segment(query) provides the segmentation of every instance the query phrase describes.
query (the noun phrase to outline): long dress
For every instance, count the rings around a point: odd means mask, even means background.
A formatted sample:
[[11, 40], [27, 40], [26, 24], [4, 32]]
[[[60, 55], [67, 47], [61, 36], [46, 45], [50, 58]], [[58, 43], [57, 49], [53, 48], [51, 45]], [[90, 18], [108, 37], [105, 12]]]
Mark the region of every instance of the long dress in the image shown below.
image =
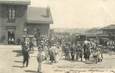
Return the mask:
[[42, 64], [42, 55], [40, 51], [37, 56], [38, 66], [38, 70], [36, 71], [41, 72]]

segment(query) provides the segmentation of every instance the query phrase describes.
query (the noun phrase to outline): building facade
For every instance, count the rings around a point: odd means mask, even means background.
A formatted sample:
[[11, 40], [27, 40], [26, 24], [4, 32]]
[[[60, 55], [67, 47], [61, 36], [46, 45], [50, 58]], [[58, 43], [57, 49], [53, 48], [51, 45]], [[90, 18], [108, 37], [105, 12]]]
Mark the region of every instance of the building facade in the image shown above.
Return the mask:
[[50, 24], [52, 24], [53, 23], [51, 15], [50, 10], [47, 6], [47, 8], [41, 8], [31, 7], [29, 6], [31, 2], [28, 0], [0, 0], [0, 43], [5, 43], [6, 45], [9, 41], [13, 40], [14, 42], [18, 39], [21, 39], [26, 35], [25, 32], [29, 35], [34, 35], [35, 30], [38, 29], [39, 29], [40, 34], [48, 35]]
[[104, 34], [109, 35], [114, 35], [115, 37], [115, 31], [114, 33], [115, 29], [115, 24], [112, 24], [103, 28], [102, 29]]

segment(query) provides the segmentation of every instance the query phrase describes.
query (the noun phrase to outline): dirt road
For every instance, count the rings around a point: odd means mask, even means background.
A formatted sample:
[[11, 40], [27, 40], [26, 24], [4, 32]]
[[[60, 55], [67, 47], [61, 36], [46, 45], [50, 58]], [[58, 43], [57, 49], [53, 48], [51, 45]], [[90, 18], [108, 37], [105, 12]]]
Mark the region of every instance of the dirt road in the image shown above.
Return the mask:
[[[89, 72], [94, 73], [115, 73], [115, 55], [104, 54], [104, 58], [103, 62], [101, 62], [97, 64], [86, 64], [83, 62], [69, 61], [61, 60], [57, 63], [53, 64], [46, 64], [45, 61], [42, 65], [42, 72], [45, 73], [87, 73], [85, 72], [91, 73]], [[15, 46], [9, 45], [11, 46], [5, 45], [0, 45], [0, 73], [36, 73], [37, 69], [37, 61], [36, 59], [37, 51], [34, 51], [34, 52], [30, 54], [30, 62], [28, 67], [23, 68], [22, 65], [22, 57], [20, 53], [21, 47], [19, 46]]]

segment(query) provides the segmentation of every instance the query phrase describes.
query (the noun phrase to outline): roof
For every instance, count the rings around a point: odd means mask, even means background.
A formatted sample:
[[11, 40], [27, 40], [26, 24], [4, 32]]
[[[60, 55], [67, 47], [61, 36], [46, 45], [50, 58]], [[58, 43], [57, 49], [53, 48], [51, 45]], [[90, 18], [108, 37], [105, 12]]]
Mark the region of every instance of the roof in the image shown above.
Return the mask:
[[30, 4], [30, 0], [0, 0], [0, 4], [17, 4], [26, 5]]
[[50, 10], [47, 6], [47, 8], [33, 7], [28, 7], [27, 16], [27, 23], [32, 23], [36, 24], [41, 23], [52, 24], [53, 22]]
[[111, 29], [115, 29], [115, 24], [114, 24], [107, 26], [103, 28], [102, 29], [102, 30]]

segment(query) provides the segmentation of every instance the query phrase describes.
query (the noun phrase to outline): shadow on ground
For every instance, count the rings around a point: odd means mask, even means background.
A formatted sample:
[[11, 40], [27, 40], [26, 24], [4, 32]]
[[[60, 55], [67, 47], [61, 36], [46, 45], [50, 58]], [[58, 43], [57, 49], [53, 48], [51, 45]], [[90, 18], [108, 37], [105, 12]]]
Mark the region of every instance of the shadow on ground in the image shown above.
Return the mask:
[[32, 73], [39, 73], [37, 71], [33, 70], [25, 70], [25, 72]]
[[17, 53], [16, 56], [17, 57], [22, 56], [22, 51], [20, 50], [14, 50], [11, 52]]
[[21, 53], [21, 50], [14, 50], [11, 52], [20, 53]]
[[19, 68], [23, 68], [23, 66], [19, 66], [15, 65], [11, 67]]
[[[22, 50], [14, 50], [11, 52], [17, 53], [16, 56], [17, 57], [23, 56], [22, 55]], [[35, 52], [33, 51], [29, 51], [29, 54], [33, 54]]]
[[15, 61], [17, 60], [13, 61], [17, 63], [22, 63], [22, 61]]
[[22, 56], [22, 51], [20, 50], [14, 50], [11, 52], [17, 53], [16, 56], [17, 57]]

